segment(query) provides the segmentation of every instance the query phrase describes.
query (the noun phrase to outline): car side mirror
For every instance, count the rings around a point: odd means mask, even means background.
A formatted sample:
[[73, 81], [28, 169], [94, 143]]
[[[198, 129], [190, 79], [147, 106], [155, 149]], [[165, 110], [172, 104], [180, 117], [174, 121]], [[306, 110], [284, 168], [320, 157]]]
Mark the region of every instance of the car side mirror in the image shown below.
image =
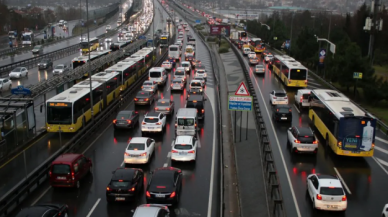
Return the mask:
[[40, 105], [40, 113], [44, 112], [43, 111], [43, 105]]

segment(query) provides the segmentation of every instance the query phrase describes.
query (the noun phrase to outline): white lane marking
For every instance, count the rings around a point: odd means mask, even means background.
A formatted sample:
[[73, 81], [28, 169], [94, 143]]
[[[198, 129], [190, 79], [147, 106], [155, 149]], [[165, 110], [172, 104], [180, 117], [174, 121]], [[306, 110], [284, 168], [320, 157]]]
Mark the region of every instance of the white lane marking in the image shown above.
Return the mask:
[[375, 146], [375, 149], [386, 154], [388, 154], [388, 151], [384, 149], [377, 146]]
[[102, 198], [98, 198], [98, 199], [90, 211], [86, 217], [90, 217], [95, 209], [99, 203], [101, 199]]
[[167, 167], [168, 165], [168, 163], [165, 163], [163, 166], [163, 167]]
[[374, 138], [381, 142], [388, 144], [388, 140], [385, 140], [381, 138], [377, 137]]
[[47, 193], [47, 192], [53, 187], [49, 186], [35, 201], [32, 201], [34, 202], [30, 205], [33, 206]]
[[[282, 151], [279, 140], [278, 141], [278, 136], [275, 130], [274, 125], [271, 118], [269, 118], [269, 121], [273, 132], [275, 136], [276, 144], [277, 144], [283, 165], [286, 175], [287, 179], [295, 206], [298, 217], [301, 217], [301, 214], [299, 209], [299, 205], [296, 199], [295, 193], [293, 188], [291, 185], [292, 182], [291, 181], [289, 174]], [[263, 95], [259, 85], [255, 76], [253, 76], [254, 79], [257, 86], [262, 99], [263, 99], [263, 103], [268, 116], [269, 117], [271, 116], [269, 112], [268, 108], [264, 99], [265, 99]]]
[[294, 103], [293, 105], [298, 112], [298, 113], [302, 113], [300, 111]]
[[377, 157], [372, 157], [373, 161], [374, 159], [376, 163], [381, 167], [384, 172], [388, 175], [388, 171], [383, 167], [379, 160], [381, 160], [376, 158]]
[[167, 158], [171, 158], [171, 152], [168, 152], [167, 157]]
[[376, 157], [376, 158], [379, 162], [381, 164], [388, 167], [388, 162], [385, 161], [381, 159]]
[[341, 181], [343, 185], [350, 195], [352, 194], [347, 185], [338, 171], [334, 166], [334, 169], [338, 177]]
[[125, 163], [124, 161], [123, 161], [120, 166], [121, 167], [123, 167]]

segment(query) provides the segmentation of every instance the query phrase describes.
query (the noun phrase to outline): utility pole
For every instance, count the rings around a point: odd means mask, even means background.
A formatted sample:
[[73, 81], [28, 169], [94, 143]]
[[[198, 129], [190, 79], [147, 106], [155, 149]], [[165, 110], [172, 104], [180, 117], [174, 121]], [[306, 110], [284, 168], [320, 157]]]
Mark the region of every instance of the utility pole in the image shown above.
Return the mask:
[[370, 64], [373, 65], [374, 55], [374, 45], [378, 31], [382, 31], [383, 24], [383, 20], [380, 17], [380, 13], [382, 9], [380, 2], [380, 0], [375, 0], [371, 2], [371, 9], [370, 13], [372, 18], [368, 17], [366, 18], [365, 25], [363, 29], [367, 31], [370, 31], [370, 36], [368, 52], [368, 56], [370, 59]]

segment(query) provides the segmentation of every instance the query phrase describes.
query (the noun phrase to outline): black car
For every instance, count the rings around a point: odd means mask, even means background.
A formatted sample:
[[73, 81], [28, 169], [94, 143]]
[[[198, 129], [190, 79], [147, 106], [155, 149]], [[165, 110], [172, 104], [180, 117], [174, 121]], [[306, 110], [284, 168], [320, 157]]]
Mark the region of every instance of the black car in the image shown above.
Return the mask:
[[187, 108], [193, 108], [197, 109], [198, 120], [199, 119], [204, 119], [205, 115], [204, 103], [206, 100], [203, 95], [191, 95], [187, 98], [186, 107]]
[[51, 59], [45, 59], [41, 60], [38, 64], [38, 68], [41, 69], [47, 69], [51, 67], [51, 68], [53, 67], [53, 63]]
[[135, 199], [142, 192], [143, 188], [143, 184], [144, 174], [143, 170], [135, 168], [119, 168], [112, 172], [112, 176], [111, 180], [106, 189], [106, 198], [107, 202], [120, 201], [130, 201]]
[[292, 110], [290, 106], [288, 105], [276, 105], [272, 108], [274, 109], [272, 117], [275, 121], [287, 121], [291, 122], [292, 120]]
[[125, 110], [121, 111], [117, 114], [116, 119], [113, 120], [114, 128], [115, 129], [127, 129], [132, 128], [136, 125], [139, 124], [139, 116], [138, 112], [129, 110]]
[[186, 57], [186, 61], [190, 61], [192, 64], [194, 60], [195, 60], [193, 55], [191, 54], [187, 54]]
[[135, 105], [152, 105], [155, 99], [155, 94], [154, 92], [146, 91], [139, 91], [134, 99], [135, 103]]
[[20, 211], [16, 216], [17, 217], [27, 217], [25, 216], [32, 217], [51, 217], [64, 216], [68, 216], [68, 206], [64, 204], [40, 204], [42, 205], [37, 205], [25, 208]]
[[152, 176], [147, 186], [146, 193], [146, 203], [151, 203], [173, 205], [178, 203], [182, 187], [182, 173], [180, 169], [172, 167], [164, 167], [156, 169], [152, 172]]
[[201, 92], [202, 91], [198, 91], [195, 89], [191, 89], [187, 90], [187, 98], [186, 98], [187, 100], [190, 96], [194, 95], [198, 95], [203, 96], [203, 91]]
[[171, 64], [172, 62], [172, 66], [175, 67], [176, 65], [176, 59], [173, 57], [168, 57], [167, 59]]

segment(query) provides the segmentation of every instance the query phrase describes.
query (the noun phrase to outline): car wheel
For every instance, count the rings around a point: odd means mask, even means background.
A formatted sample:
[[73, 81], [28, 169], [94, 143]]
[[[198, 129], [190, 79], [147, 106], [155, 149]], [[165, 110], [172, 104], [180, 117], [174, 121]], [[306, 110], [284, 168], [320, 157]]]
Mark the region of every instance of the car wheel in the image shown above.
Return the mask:
[[291, 145], [291, 144], [288, 138], [287, 139], [287, 146], [290, 147]]
[[28, 71], [26, 74], [26, 77], [28, 77]]
[[312, 203], [312, 204], [314, 211], [316, 209], [315, 204], [315, 200], [313, 198]]
[[80, 187], [80, 183], [79, 179], [76, 183], [76, 188], [79, 189]]

